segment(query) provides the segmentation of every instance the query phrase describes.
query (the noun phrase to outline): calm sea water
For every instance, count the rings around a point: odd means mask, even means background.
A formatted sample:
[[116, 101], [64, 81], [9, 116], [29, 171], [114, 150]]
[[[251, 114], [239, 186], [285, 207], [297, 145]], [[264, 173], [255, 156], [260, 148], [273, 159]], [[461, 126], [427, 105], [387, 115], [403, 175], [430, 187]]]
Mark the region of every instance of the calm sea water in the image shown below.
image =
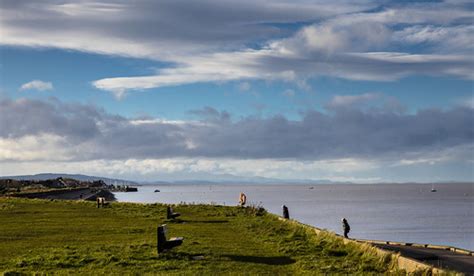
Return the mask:
[[[115, 193], [117, 201], [149, 203], [210, 203], [226, 205], [237, 205], [239, 193], [244, 191], [250, 204], [261, 205], [271, 212], [281, 215], [281, 207], [284, 203], [289, 209], [291, 218], [307, 224], [341, 233], [341, 218], [346, 216], [351, 226], [350, 237], [358, 238], [449, 245], [474, 250], [474, 184], [436, 184], [437, 192], [430, 192], [432, 185], [420, 184], [328, 185], [174, 185], [150, 185], [138, 187], [138, 193]], [[155, 188], [161, 191], [154, 193]]]

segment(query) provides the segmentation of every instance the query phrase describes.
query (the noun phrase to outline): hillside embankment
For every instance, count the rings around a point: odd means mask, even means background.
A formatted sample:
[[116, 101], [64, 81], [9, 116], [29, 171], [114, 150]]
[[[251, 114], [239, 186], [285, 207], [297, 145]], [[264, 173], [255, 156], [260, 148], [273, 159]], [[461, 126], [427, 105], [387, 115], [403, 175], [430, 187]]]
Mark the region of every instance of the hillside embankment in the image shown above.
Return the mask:
[[[282, 222], [274, 215], [268, 214], [263, 208], [198, 205], [174, 205], [174, 211], [182, 213], [178, 220], [166, 220], [166, 205], [156, 204], [111, 203], [107, 208], [97, 208], [95, 202], [28, 199], [0, 197], [0, 232], [0, 271], [7, 272], [39, 273], [118, 274], [143, 273], [166, 274], [272, 274], [358, 274], [405, 273], [398, 269], [391, 254], [380, 254], [370, 245], [346, 242], [341, 238], [329, 232], [316, 233], [312, 230], [297, 224]], [[156, 238], [157, 225], [167, 224], [167, 235], [184, 237], [184, 244], [163, 254], [158, 254], [156, 248]]]

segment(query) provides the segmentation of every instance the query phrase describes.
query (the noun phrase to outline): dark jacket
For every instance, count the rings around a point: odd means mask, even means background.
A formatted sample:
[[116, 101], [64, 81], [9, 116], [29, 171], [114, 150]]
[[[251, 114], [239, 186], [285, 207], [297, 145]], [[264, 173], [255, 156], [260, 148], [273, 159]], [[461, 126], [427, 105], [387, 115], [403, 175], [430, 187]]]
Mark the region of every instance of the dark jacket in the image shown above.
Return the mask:
[[345, 232], [349, 232], [350, 230], [350, 226], [347, 221], [348, 220], [343, 220], [342, 225], [343, 223], [343, 228]]

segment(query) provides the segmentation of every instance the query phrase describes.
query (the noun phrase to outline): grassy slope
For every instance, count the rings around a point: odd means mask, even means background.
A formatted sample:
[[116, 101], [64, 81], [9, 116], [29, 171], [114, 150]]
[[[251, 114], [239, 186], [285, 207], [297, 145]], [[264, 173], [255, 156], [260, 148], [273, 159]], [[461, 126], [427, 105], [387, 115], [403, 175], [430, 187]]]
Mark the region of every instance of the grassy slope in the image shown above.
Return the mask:
[[[355, 245], [344, 245], [340, 239], [329, 233], [317, 235], [301, 227], [280, 222], [272, 215], [257, 215], [256, 209], [201, 205], [187, 206], [181, 205], [174, 208], [182, 214], [182, 222], [165, 222], [165, 205], [150, 205], [115, 203], [109, 208], [97, 209], [93, 202], [64, 201], [52, 201], [0, 198], [0, 271], [33, 272], [116, 273], [192, 273], [215, 274], [223, 272], [241, 274], [282, 274], [357, 273], [366, 274], [370, 272], [383, 273], [389, 270], [388, 260], [383, 260], [368, 250]], [[168, 236], [185, 236], [183, 245], [159, 256], [156, 252], [156, 225], [168, 223]], [[204, 255], [202, 260], [194, 260], [193, 256]]]

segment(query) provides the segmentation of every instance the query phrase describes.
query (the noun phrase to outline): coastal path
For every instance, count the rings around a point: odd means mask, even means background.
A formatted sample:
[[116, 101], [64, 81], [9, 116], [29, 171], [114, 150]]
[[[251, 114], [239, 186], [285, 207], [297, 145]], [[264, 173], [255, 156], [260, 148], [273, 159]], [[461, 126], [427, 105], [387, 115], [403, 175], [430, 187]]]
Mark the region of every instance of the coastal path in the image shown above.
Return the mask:
[[402, 256], [416, 260], [433, 266], [438, 268], [452, 270], [463, 273], [467, 275], [474, 275], [474, 259], [473, 252], [467, 250], [459, 249], [451, 247], [407, 244], [387, 242], [384, 244], [377, 242], [370, 243], [379, 248], [390, 251], [399, 252]]

